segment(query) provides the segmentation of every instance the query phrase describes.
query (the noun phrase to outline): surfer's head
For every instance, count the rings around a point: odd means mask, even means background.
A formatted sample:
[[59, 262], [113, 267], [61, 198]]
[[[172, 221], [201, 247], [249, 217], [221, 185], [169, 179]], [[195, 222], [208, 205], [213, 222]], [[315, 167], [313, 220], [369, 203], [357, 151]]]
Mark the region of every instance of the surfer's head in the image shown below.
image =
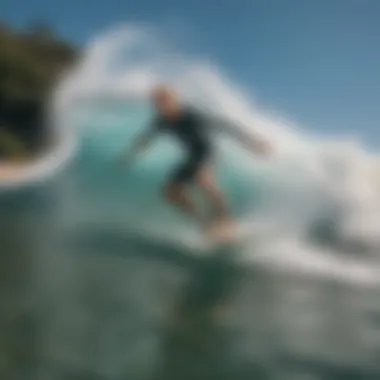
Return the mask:
[[177, 113], [180, 109], [180, 102], [178, 96], [173, 89], [166, 85], [160, 85], [153, 89], [152, 95], [152, 99], [157, 110], [161, 114], [165, 116], [172, 116]]

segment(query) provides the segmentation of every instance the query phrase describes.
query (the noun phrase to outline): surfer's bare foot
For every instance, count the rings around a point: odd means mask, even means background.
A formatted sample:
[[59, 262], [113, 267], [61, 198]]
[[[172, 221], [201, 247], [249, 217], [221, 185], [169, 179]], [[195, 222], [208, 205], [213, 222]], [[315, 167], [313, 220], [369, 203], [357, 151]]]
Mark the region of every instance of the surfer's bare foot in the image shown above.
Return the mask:
[[236, 223], [233, 219], [227, 218], [219, 218], [217, 219], [212, 221], [208, 224], [203, 227], [205, 227], [203, 231], [208, 238], [211, 238], [219, 236], [225, 234], [227, 235], [231, 233], [234, 229], [236, 225]]
[[229, 217], [222, 217], [217, 219], [216, 219], [214, 223], [217, 227], [219, 229], [230, 229], [235, 227], [236, 225], [236, 221], [233, 219]]

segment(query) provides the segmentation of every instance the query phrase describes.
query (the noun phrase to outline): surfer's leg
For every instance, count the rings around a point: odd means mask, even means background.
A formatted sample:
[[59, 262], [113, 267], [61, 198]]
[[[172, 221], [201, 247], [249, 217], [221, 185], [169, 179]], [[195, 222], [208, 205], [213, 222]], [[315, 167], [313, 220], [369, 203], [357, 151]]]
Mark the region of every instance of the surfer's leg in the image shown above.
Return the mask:
[[187, 189], [187, 182], [191, 179], [192, 165], [191, 161], [186, 161], [185, 163], [177, 167], [172, 174], [164, 187], [164, 196], [167, 201], [171, 204], [176, 207], [183, 212], [197, 219], [197, 221], [202, 220], [202, 217], [189, 196]]
[[230, 215], [226, 199], [222, 192], [218, 186], [214, 177], [212, 171], [210, 167], [204, 166], [198, 170], [196, 174], [195, 179], [196, 184], [200, 187], [207, 197], [211, 204], [214, 209], [215, 215], [218, 219], [230, 219]]
[[193, 203], [187, 193], [186, 188], [183, 184], [174, 182], [168, 182], [164, 188], [164, 196], [167, 201], [171, 204], [178, 208], [182, 211], [193, 216], [197, 215], [196, 214], [196, 209]]

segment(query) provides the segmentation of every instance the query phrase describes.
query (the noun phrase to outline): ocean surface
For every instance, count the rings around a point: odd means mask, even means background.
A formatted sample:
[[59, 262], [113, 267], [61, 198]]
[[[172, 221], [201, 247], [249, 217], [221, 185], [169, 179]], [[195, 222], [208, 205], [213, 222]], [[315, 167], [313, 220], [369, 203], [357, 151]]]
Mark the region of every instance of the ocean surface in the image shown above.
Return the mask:
[[[20, 181], [1, 182], [0, 205], [0, 379], [200, 379], [316, 379], [380, 379], [380, 286], [379, 282], [380, 212], [380, 174], [378, 157], [355, 140], [337, 136], [306, 136], [300, 128], [260, 108], [239, 88], [227, 79], [216, 66], [168, 47], [149, 29], [126, 26], [118, 28], [95, 39], [85, 53], [81, 64], [63, 78], [51, 107], [58, 142], [41, 161], [31, 166]], [[150, 120], [151, 110], [145, 99], [150, 87], [161, 81], [172, 82], [187, 101], [249, 132], [258, 133], [273, 142], [276, 154], [268, 159], [256, 158], [223, 133], [217, 140], [218, 153], [215, 170], [235, 216], [250, 227], [250, 235], [238, 244], [210, 249], [202, 246], [196, 226], [161, 201], [161, 189], [167, 175], [181, 156], [181, 151], [169, 138], [163, 137], [128, 169], [114, 163], [118, 155]], [[202, 208], [207, 204], [195, 190], [193, 195]]]

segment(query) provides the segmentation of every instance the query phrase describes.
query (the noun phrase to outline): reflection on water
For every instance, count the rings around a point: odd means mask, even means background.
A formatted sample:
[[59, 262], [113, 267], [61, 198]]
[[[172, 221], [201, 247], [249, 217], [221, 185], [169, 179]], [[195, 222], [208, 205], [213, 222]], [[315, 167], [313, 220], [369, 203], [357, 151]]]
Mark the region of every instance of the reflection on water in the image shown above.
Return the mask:
[[138, 236], [129, 236], [124, 232], [96, 230], [90, 226], [72, 231], [62, 229], [61, 202], [54, 188], [61, 185], [52, 183], [50, 188], [31, 189], [27, 193], [1, 198], [0, 260], [0, 379], [7, 379], [206, 379], [380, 379], [380, 290], [340, 282], [279, 273], [240, 264], [235, 260], [235, 252], [229, 248], [205, 257], [194, 256], [189, 252], [150, 242]]

